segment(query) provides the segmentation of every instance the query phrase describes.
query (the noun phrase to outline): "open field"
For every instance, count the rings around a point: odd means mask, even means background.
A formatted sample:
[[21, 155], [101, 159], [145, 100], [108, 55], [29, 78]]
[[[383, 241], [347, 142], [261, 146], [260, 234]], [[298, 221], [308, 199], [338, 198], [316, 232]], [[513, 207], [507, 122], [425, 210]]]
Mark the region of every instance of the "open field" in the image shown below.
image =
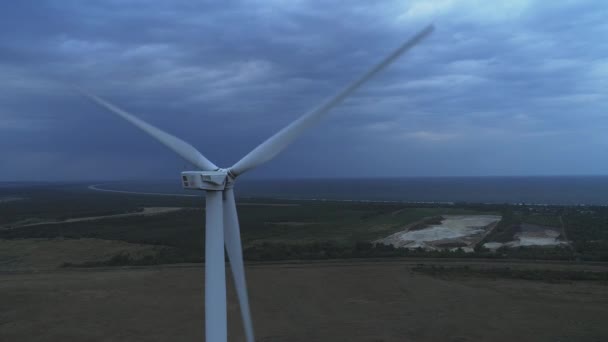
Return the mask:
[[[252, 309], [258, 341], [506, 341], [605, 341], [608, 337], [608, 286], [594, 282], [550, 283], [525, 280], [480, 278], [476, 277], [445, 279], [412, 272], [415, 263], [400, 261], [396, 262], [321, 262], [306, 264], [254, 264], [247, 267]], [[203, 341], [203, 290], [204, 272], [202, 264], [171, 267], [159, 267], [94, 269], [0, 275], [0, 341]], [[230, 341], [243, 341], [240, 319], [234, 293], [230, 287], [229, 296]], [[572, 270], [574, 266], [534, 263], [519, 267]]]
[[122, 253], [127, 253], [135, 258], [157, 255], [161, 250], [167, 248], [160, 246], [133, 244], [121, 241], [96, 239], [21, 239], [17, 240], [0, 240], [0, 272], [53, 270], [61, 267], [67, 263], [77, 264], [94, 262], [102, 260], [107, 260]]

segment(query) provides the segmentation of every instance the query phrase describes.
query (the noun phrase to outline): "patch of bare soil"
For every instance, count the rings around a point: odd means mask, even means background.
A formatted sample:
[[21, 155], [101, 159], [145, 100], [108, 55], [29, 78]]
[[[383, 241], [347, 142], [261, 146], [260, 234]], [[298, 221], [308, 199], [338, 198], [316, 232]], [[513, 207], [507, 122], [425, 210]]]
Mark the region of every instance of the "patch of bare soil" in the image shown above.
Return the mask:
[[[605, 287], [588, 282], [556, 284], [514, 279], [500, 280], [484, 279], [448, 280], [412, 273], [410, 264], [399, 262], [345, 262], [304, 264], [248, 265], [247, 271], [257, 341], [384, 341], [388, 342], [417, 341], [509, 341], [608, 341], [608, 292]], [[203, 297], [204, 271], [202, 265], [176, 267], [152, 267], [128, 269], [80, 270], [47, 273], [0, 275], [0, 341], [204, 341], [204, 320]], [[229, 290], [229, 341], [244, 341], [236, 298], [231, 284]]]

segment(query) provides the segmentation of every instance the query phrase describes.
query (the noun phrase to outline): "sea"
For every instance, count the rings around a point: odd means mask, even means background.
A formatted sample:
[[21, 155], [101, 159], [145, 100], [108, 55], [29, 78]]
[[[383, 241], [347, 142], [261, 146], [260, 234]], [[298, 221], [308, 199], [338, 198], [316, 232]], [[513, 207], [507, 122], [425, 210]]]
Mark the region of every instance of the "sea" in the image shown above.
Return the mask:
[[[493, 203], [552, 205], [608, 205], [608, 176], [521, 176], [517, 177], [415, 177], [393, 178], [297, 179], [282, 180], [238, 179], [235, 189], [238, 198], [258, 198], [316, 200], [413, 202], [437, 203], [442, 202]], [[145, 181], [101, 182], [95, 186], [103, 189], [125, 191], [171, 194], [196, 194], [197, 192], [182, 190], [179, 178], [175, 180]]]

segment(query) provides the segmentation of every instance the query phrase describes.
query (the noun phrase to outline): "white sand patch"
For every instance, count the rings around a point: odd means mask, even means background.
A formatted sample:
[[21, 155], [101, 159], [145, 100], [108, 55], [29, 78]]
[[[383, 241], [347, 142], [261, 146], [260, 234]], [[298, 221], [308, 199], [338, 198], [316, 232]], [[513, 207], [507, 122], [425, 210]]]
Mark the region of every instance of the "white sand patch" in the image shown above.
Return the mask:
[[546, 227], [528, 224], [522, 224], [521, 228], [521, 232], [514, 235], [514, 240], [505, 243], [495, 242], [489, 242], [484, 244], [485, 247], [491, 250], [495, 250], [503, 246], [509, 247], [532, 246], [550, 246], [565, 245], [569, 242], [559, 240], [560, 234], [559, 229], [554, 227]]
[[488, 242], [483, 245], [484, 247], [489, 249], [491, 250], [495, 250], [503, 246], [505, 244], [498, 242]]
[[376, 242], [395, 245], [397, 247], [402, 247], [414, 249], [420, 247], [426, 249], [435, 249], [433, 242], [449, 243], [450, 241], [472, 236], [478, 234], [486, 233], [487, 226], [500, 220], [502, 216], [490, 215], [444, 215], [440, 225], [431, 225], [423, 229], [417, 230], [408, 230], [396, 233]]
[[431, 245], [421, 241], [408, 241], [410, 242], [406, 242], [404, 245], [400, 246], [406, 248], [410, 249], [414, 249], [421, 248], [427, 250], [436, 250], [437, 248]]
[[519, 237], [518, 240], [513, 242], [509, 243], [509, 246], [517, 247], [518, 246], [529, 246], [540, 245], [538, 246], [555, 245], [560, 244], [562, 243], [553, 238], [526, 237]]
[[455, 252], [459, 250], [461, 250], [466, 253], [472, 253], [474, 252], [474, 248], [472, 247], [453, 247], [455, 248], [450, 248], [448, 249], [452, 252]]
[[515, 240], [507, 243], [508, 247], [531, 246], [551, 246], [563, 244], [568, 244], [564, 241], [557, 240], [561, 233], [553, 229], [545, 229], [544, 231], [526, 232], [519, 233], [515, 235]]
[[445, 218], [440, 225], [432, 225], [427, 228], [419, 230], [398, 233], [401, 240], [412, 241], [435, 241], [449, 239], [453, 239], [472, 235], [480, 233], [484, 231], [484, 227], [496, 221], [500, 220], [500, 216], [489, 216], [444, 216]]
[[474, 234], [480, 231], [477, 229], [472, 229], [452, 228], [440, 226], [431, 226], [431, 227], [420, 230], [406, 232], [401, 235], [399, 239], [410, 241], [434, 241], [446, 239], [452, 239]]

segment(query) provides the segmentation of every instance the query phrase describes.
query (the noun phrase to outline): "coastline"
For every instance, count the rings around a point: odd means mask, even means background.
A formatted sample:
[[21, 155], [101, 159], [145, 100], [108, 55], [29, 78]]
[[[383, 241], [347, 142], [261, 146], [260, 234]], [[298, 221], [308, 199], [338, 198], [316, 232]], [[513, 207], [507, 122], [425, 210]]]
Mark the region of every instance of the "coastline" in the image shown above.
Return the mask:
[[159, 196], [182, 197], [201, 197], [200, 195], [180, 194], [163, 193], [151, 192], [140, 192], [121, 190], [104, 189], [99, 187], [105, 184], [103, 183], [101, 184], [94, 184], [87, 187], [89, 190], [105, 192], [117, 193], [128, 194], [140, 195], [155, 196]]
[[[462, 201], [458, 202], [452, 201], [419, 201], [397, 200], [365, 199], [350, 199], [314, 198], [297, 197], [275, 196], [239, 196], [240, 199], [249, 200], [261, 199], [274, 200], [297, 201], [324, 202], [368, 203], [404, 204], [439, 205], [444, 205], [453, 206], [459, 204], [501, 205], [502, 204], [510, 205], [547, 207], [556, 206], [575, 206], [586, 207], [591, 206], [604, 207], [608, 206], [608, 204], [567, 203], [543, 203], [511, 202], [507, 201], [501, 202], [478, 202]], [[87, 189], [95, 191], [126, 194], [152, 196], [181, 197], [205, 197], [201, 195], [172, 193], [150, 192], [146, 192], [122, 190], [118, 190], [103, 188], [100, 187], [109, 183], [98, 183], [87, 186]]]

